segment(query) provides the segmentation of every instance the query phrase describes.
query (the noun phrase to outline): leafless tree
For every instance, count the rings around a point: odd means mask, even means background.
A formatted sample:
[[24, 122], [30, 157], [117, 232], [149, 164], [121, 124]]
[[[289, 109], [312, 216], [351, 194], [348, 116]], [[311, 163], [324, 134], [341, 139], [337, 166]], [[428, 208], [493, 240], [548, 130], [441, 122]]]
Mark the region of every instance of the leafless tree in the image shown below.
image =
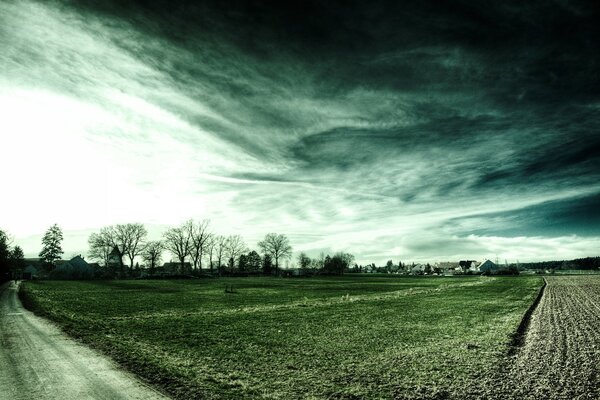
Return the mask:
[[269, 254], [275, 261], [275, 267], [277, 273], [279, 269], [279, 259], [285, 259], [291, 257], [292, 253], [292, 248], [287, 237], [283, 234], [269, 233], [265, 236], [264, 240], [259, 242], [258, 245], [265, 254]]
[[208, 255], [208, 259], [210, 271], [212, 274], [213, 270], [213, 254], [215, 253], [217, 245], [217, 236], [213, 234], [210, 234], [206, 243], [206, 254]]
[[207, 249], [207, 243], [209, 239], [212, 234], [209, 231], [209, 220], [205, 219], [197, 223], [192, 223], [192, 244], [191, 255], [194, 269], [198, 268], [202, 271], [202, 258]]
[[183, 273], [185, 265], [185, 260], [191, 253], [192, 247], [192, 232], [193, 224], [191, 220], [184, 222], [180, 227], [171, 228], [163, 234], [165, 249], [171, 252], [180, 262], [180, 272]]
[[100, 233], [92, 233], [88, 239], [89, 249], [88, 256], [92, 259], [103, 261], [104, 267], [107, 267], [109, 262], [109, 257], [111, 253], [114, 248], [114, 243], [113, 239], [111, 235], [111, 231], [110, 227], [105, 227], [100, 229]]
[[241, 236], [239, 235], [232, 235], [227, 237], [226, 254], [229, 260], [231, 269], [235, 266], [235, 261], [240, 255], [246, 251], [246, 246]]
[[130, 223], [126, 224], [119, 224], [114, 227], [114, 229], [117, 241], [121, 244], [123, 250], [122, 254], [127, 256], [129, 258], [130, 262], [129, 268], [131, 273], [133, 269], [135, 257], [141, 254], [144, 246], [144, 242], [147, 236], [147, 231], [143, 224], [139, 223]]
[[126, 255], [129, 259], [129, 268], [130, 272], [133, 270], [134, 260], [137, 256], [141, 255], [147, 235], [147, 231], [143, 224], [139, 223], [129, 223], [127, 224], [119, 224], [102, 228], [98, 234], [92, 234], [88, 240], [90, 247], [90, 256], [97, 259], [102, 259], [107, 266], [108, 264], [110, 255], [114, 248], [117, 250], [119, 257], [120, 271], [120, 275], [125, 276], [124, 272], [125, 266], [122, 259]]
[[220, 274], [221, 271], [222, 263], [222, 259], [225, 254], [226, 254], [227, 244], [227, 237], [220, 235], [214, 237], [214, 251], [217, 258], [217, 263], [218, 263], [217, 267]]
[[153, 275], [156, 267], [161, 261], [162, 253], [164, 249], [164, 245], [162, 241], [159, 240], [155, 241], [151, 241], [147, 242], [142, 253], [142, 256], [145, 262], [147, 263], [150, 270], [150, 274]]

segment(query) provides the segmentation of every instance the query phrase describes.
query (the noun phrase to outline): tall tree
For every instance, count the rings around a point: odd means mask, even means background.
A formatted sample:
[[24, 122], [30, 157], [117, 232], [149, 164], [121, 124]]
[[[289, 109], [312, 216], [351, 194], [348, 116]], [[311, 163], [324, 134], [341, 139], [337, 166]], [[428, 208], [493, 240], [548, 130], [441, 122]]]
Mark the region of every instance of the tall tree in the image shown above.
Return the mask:
[[310, 268], [312, 260], [303, 252], [301, 252], [298, 256], [298, 263], [300, 267], [300, 268], [305, 270], [309, 268]]
[[348, 253], [340, 252], [331, 257], [327, 255], [324, 262], [323, 271], [326, 273], [333, 274], [337, 274], [341, 275], [347, 269], [354, 259], [353, 255]]
[[211, 234], [208, 239], [206, 245], [206, 252], [208, 256], [209, 266], [211, 274], [213, 271], [213, 255], [215, 252], [216, 248], [217, 236], [213, 234]]
[[239, 235], [230, 235], [227, 239], [226, 250], [226, 254], [230, 262], [230, 266], [232, 269], [236, 266], [234, 264], [236, 259], [244, 252], [246, 251], [246, 246], [241, 236]]
[[156, 266], [160, 263], [164, 246], [163, 241], [157, 240], [159, 241], [151, 241], [147, 242], [142, 253], [143, 258], [149, 268], [150, 275], [154, 275], [155, 270]]
[[61, 245], [63, 238], [63, 234], [61, 229], [56, 223], [47, 230], [42, 239], [42, 249], [39, 255], [43, 263], [49, 266], [53, 266], [56, 260], [59, 260], [61, 256], [64, 252], [62, 249]]
[[115, 226], [114, 228], [116, 239], [121, 246], [122, 254], [127, 256], [130, 262], [129, 267], [131, 273], [133, 269], [135, 257], [141, 254], [143, 249], [145, 240], [147, 236], [147, 231], [143, 224], [139, 223], [130, 223], [126, 224], [120, 224]]
[[111, 236], [111, 231], [110, 227], [106, 227], [101, 229], [99, 233], [93, 233], [89, 236], [88, 241], [89, 249], [88, 256], [92, 259], [97, 260], [102, 262], [105, 268], [108, 267], [109, 259], [110, 255], [113, 250], [115, 246], [114, 242]]
[[15, 275], [23, 271], [25, 267], [24, 252], [20, 246], [16, 245], [13, 249], [10, 254], [10, 262], [12, 270], [15, 272]]
[[321, 252], [318, 257], [317, 257], [312, 260], [312, 267], [319, 271], [323, 269], [325, 261], [325, 254], [322, 252]]
[[193, 224], [191, 220], [184, 222], [180, 227], [171, 228], [165, 232], [163, 236], [165, 249], [171, 252], [180, 262], [180, 273], [184, 273], [185, 263], [185, 259], [190, 255], [192, 248], [192, 230]]
[[222, 265], [222, 260], [226, 253], [227, 247], [227, 237], [220, 235], [219, 235], [215, 237], [214, 242], [215, 250], [215, 254], [217, 258], [217, 264], [218, 272], [221, 273]]
[[258, 245], [260, 247], [264, 254], [268, 254], [271, 255], [275, 262], [275, 269], [277, 273], [279, 270], [279, 260], [291, 257], [292, 252], [292, 248], [287, 237], [283, 234], [269, 233], [265, 236], [264, 240], [259, 242]]
[[245, 254], [241, 254], [238, 259], [238, 270], [241, 272], [247, 272], [248, 270], [247, 255]]
[[270, 254], [265, 254], [263, 260], [263, 271], [264, 275], [271, 275], [272, 271], [272, 266], [273, 268], [272, 262], [272, 258]]
[[209, 231], [209, 220], [205, 219], [197, 223], [192, 223], [192, 244], [191, 255], [194, 269], [202, 269], [202, 258], [207, 249], [207, 245], [209, 240], [212, 235]]
[[259, 254], [254, 250], [253, 250], [248, 253], [248, 254], [246, 258], [247, 270], [254, 273], [259, 272], [261, 268], [261, 258]]

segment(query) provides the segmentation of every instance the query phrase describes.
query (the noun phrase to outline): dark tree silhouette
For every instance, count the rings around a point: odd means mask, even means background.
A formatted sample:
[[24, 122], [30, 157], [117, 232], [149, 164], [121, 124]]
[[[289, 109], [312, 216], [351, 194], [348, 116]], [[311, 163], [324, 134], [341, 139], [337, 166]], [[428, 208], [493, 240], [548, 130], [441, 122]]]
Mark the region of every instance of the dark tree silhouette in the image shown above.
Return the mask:
[[278, 274], [279, 268], [279, 260], [291, 257], [292, 252], [292, 248], [287, 237], [283, 234], [269, 233], [265, 236], [264, 240], [259, 242], [258, 245], [260, 247], [264, 254], [269, 254], [274, 259], [275, 263], [275, 269]]
[[54, 266], [55, 261], [60, 259], [61, 255], [64, 253], [62, 249], [61, 245], [63, 238], [63, 234], [61, 229], [56, 223], [47, 230], [42, 239], [42, 249], [39, 255], [45, 265], [51, 268]]
[[269, 255], [271, 254], [265, 254], [264, 258], [263, 259], [263, 271], [264, 275], [271, 275], [273, 266], [272, 261], [272, 257]]
[[16, 245], [10, 253], [10, 266], [14, 273], [13, 277], [14, 276], [20, 275], [23, 271], [25, 267], [24, 252], [20, 246]]
[[92, 233], [88, 239], [89, 250], [88, 255], [91, 259], [97, 260], [102, 262], [105, 268], [108, 267], [110, 255], [113, 250], [115, 246], [114, 241], [111, 236], [111, 231], [110, 227], [106, 227], [101, 229], [99, 233]]
[[142, 253], [142, 256], [148, 267], [150, 275], [154, 275], [155, 269], [161, 261], [164, 245], [162, 241], [150, 241], [146, 243], [146, 244]]
[[242, 253], [246, 251], [246, 246], [241, 236], [239, 235], [231, 235], [227, 237], [226, 244], [226, 254], [229, 260], [229, 267], [233, 270], [235, 266], [235, 260], [237, 260]]
[[163, 236], [164, 240], [165, 249], [171, 252], [180, 262], [180, 273], [184, 273], [185, 263], [185, 259], [190, 255], [192, 248], [192, 232], [193, 224], [190, 219], [179, 227], [172, 228], [166, 231]]
[[192, 231], [191, 229], [192, 241], [191, 256], [193, 263], [193, 268], [195, 269], [199, 268], [201, 271], [202, 267], [202, 259], [203, 255], [207, 250], [210, 239], [212, 235], [209, 231], [209, 220], [205, 219], [197, 223], [192, 223]]
[[144, 247], [144, 243], [147, 236], [147, 231], [143, 224], [139, 223], [129, 223], [127, 224], [120, 224], [115, 226], [116, 238], [121, 244], [122, 254], [127, 256], [130, 262], [129, 267], [131, 273], [133, 269], [135, 257], [141, 254]]
[[10, 248], [11, 240], [8, 234], [2, 230], [0, 230], [0, 283], [9, 279], [10, 263], [10, 258], [11, 252]]
[[298, 256], [298, 263], [301, 269], [306, 269], [310, 268], [312, 261], [304, 252], [301, 252]]
[[217, 258], [217, 268], [220, 275], [222, 268], [222, 262], [224, 255], [225, 257], [227, 246], [227, 237], [221, 235], [214, 237], [214, 248], [215, 254]]
[[260, 271], [261, 269], [261, 258], [259, 254], [254, 250], [253, 250], [248, 253], [247, 258], [247, 270], [250, 272], [255, 273]]

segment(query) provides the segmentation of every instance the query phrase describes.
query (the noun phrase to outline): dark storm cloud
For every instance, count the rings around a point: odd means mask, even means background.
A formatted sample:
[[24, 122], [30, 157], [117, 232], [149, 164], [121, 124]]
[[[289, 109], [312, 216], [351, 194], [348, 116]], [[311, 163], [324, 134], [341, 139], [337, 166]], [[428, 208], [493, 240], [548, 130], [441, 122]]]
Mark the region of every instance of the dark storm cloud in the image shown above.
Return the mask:
[[[557, 164], [570, 168], [573, 176], [581, 175], [574, 165], [578, 164], [591, 173], [596, 166], [594, 150], [598, 140], [598, 109], [583, 112], [577, 108], [597, 100], [599, 54], [597, 46], [600, 30], [596, 27], [597, 7], [587, 2], [485, 2], [349, 2], [235, 2], [224, 5], [219, 2], [129, 2], [126, 6], [119, 3], [78, 1], [87, 9], [119, 16], [146, 32], [166, 39], [174, 46], [190, 50], [192, 57], [181, 60], [166, 60], [157, 66], [184, 83], [203, 82], [225, 97], [221, 105], [218, 100], [207, 98], [215, 107], [233, 107], [237, 110], [228, 117], [239, 123], [283, 131], [293, 129], [302, 119], [303, 110], [289, 110], [272, 99], [285, 99], [295, 95], [291, 79], [304, 80], [323, 98], [334, 97], [357, 87], [413, 94], [419, 98], [400, 98], [394, 105], [422, 121], [409, 128], [363, 129], [338, 127], [326, 132], [315, 132], [290, 145], [291, 155], [317, 168], [329, 163], [342, 167], [350, 167], [371, 157], [388, 156], [385, 152], [418, 150], [419, 145], [448, 145], [460, 155], [471, 139], [482, 149], [486, 149], [479, 136], [497, 137], [516, 136], [503, 140], [505, 145], [514, 146], [517, 160], [504, 160], [507, 167], [501, 165], [485, 167], [479, 183], [484, 186], [512, 179], [511, 184], [534, 175], [552, 174]], [[245, 137], [233, 128], [219, 127], [222, 136], [260, 156], [259, 137]], [[453, 107], [453, 99], [444, 101], [444, 94], [457, 94], [474, 98]], [[363, 118], [394, 123], [394, 119], [372, 112]], [[210, 121], [190, 115], [191, 122], [217, 129]], [[501, 117], [472, 118], [473, 109], [487, 114], [500, 113]], [[303, 73], [289, 78], [290, 65], [298, 66]], [[357, 145], [366, 152], [353, 152]]]

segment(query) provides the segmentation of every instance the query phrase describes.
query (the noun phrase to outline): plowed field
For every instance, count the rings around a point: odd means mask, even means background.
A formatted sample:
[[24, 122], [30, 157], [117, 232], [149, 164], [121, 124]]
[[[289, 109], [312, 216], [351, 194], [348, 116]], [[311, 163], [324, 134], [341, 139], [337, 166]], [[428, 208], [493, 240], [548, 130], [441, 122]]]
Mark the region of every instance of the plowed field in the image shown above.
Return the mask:
[[479, 394], [488, 398], [511, 399], [600, 399], [600, 276], [593, 276], [548, 277], [544, 294], [538, 306], [532, 315], [523, 346], [500, 367], [497, 375], [488, 379], [483, 389], [487, 392]]

